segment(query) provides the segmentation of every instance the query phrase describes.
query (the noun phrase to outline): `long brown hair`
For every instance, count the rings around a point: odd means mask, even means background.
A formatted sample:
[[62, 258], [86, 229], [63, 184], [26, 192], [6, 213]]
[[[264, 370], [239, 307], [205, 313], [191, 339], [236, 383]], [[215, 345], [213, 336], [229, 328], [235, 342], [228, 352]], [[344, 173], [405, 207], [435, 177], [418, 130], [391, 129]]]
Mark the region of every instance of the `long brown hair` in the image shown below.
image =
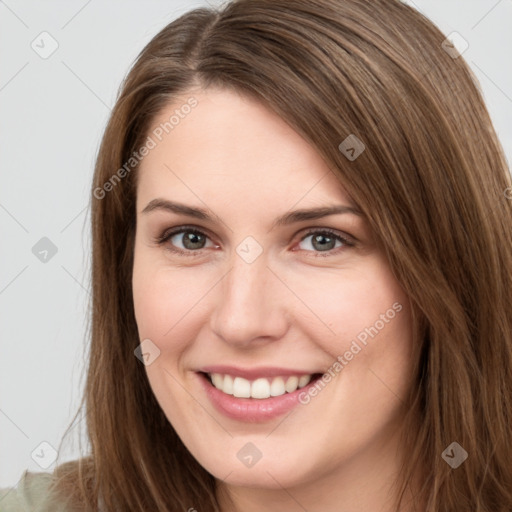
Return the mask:
[[[215, 479], [187, 451], [155, 399], [140, 361], [133, 354], [140, 341], [134, 316], [131, 283], [136, 217], [135, 206], [137, 165], [117, 173], [143, 144], [154, 117], [178, 97], [185, 97], [196, 87], [218, 86], [235, 90], [264, 102], [316, 148], [364, 214], [383, 247], [394, 275], [408, 294], [413, 306], [414, 386], [408, 400], [403, 442], [407, 453], [397, 485], [397, 511], [402, 504], [415, 468], [424, 468], [425, 480], [415, 499], [430, 512], [454, 511], [493, 512], [512, 511], [512, 183], [507, 163], [487, 111], [476, 79], [461, 56], [446, 51], [445, 35], [419, 12], [396, 0], [235, 0], [219, 8], [200, 8], [185, 14], [162, 29], [141, 52], [121, 87], [98, 153], [92, 190], [92, 314], [90, 355], [85, 394], [80, 409], [85, 407], [91, 454], [56, 467], [59, 492], [82, 504], [82, 509], [95, 510], [100, 496], [105, 511], [182, 511], [193, 507], [202, 512], [218, 510]], [[468, 453], [468, 458], [455, 470], [443, 460], [442, 453], [454, 441]], [[365, 144], [365, 150], [353, 161], [339, 149], [340, 143], [353, 134]]]

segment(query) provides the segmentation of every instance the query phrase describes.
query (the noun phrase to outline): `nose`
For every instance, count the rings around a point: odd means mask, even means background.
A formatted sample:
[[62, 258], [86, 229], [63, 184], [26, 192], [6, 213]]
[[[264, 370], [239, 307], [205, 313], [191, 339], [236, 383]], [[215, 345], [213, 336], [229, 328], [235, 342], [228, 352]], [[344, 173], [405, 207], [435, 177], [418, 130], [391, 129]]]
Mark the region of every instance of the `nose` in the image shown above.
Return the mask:
[[[216, 288], [215, 303], [213, 313], [210, 318], [211, 330], [226, 343], [242, 348], [253, 347], [255, 343], [260, 345], [274, 341], [283, 337], [288, 326], [287, 304], [291, 301], [290, 293], [280, 279], [269, 269], [265, 251], [256, 260], [249, 263], [234, 252], [230, 265], [230, 269]], [[288, 300], [285, 292], [288, 291]]]

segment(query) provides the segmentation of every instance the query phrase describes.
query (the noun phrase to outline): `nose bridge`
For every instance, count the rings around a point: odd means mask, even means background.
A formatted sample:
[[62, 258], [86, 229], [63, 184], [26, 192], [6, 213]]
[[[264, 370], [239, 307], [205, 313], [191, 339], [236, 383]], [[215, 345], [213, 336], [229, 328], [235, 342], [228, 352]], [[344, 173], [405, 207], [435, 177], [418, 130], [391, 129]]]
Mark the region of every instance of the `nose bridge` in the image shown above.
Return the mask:
[[220, 285], [212, 318], [212, 329], [226, 342], [243, 344], [260, 337], [279, 337], [284, 326], [284, 316], [275, 306], [278, 292], [274, 281], [278, 281], [267, 267], [268, 262], [265, 253], [259, 254], [253, 261], [244, 254], [237, 251], [233, 256], [230, 262], [230, 269]]

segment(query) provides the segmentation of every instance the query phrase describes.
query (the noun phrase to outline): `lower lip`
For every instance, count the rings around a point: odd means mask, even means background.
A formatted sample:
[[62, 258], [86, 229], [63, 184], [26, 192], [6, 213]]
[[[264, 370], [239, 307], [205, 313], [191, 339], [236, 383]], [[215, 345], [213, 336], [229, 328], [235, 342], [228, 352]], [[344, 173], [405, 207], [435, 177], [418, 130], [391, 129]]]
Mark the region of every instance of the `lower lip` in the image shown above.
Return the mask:
[[314, 386], [318, 378], [314, 378], [309, 384], [290, 393], [275, 397], [270, 397], [266, 399], [244, 398], [239, 398], [227, 394], [219, 390], [211, 383], [206, 375], [198, 373], [199, 378], [204, 389], [208, 397], [218, 411], [231, 418], [239, 421], [252, 422], [262, 422], [276, 418], [290, 411], [300, 403], [299, 396], [302, 393], [307, 392], [310, 387]]

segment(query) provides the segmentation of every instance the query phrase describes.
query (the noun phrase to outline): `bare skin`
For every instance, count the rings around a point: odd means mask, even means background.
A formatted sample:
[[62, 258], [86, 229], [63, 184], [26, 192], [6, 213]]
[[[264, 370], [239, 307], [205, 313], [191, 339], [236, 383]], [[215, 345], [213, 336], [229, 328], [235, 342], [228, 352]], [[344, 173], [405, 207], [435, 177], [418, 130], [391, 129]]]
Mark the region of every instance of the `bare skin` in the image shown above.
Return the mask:
[[[274, 220], [292, 210], [338, 205], [357, 208], [324, 161], [306, 141], [274, 113], [261, 104], [226, 90], [193, 91], [168, 107], [153, 123], [156, 127], [193, 95], [199, 103], [142, 161], [137, 192], [137, 227], [133, 281], [134, 304], [140, 339], [151, 339], [161, 352], [158, 358], [145, 369], [158, 402], [185, 445], [203, 466], [218, 479], [222, 511], [357, 511], [392, 512], [392, 488], [400, 462], [398, 436], [403, 414], [401, 399], [409, 388], [411, 366], [411, 322], [409, 301], [375, 243], [364, 217], [349, 212], [272, 227]], [[306, 403], [299, 404], [284, 416], [261, 422], [238, 421], [221, 414], [207, 398], [196, 371], [204, 365], [227, 364], [250, 368], [268, 366], [326, 372], [341, 356], [345, 363], [332, 379]], [[203, 220], [157, 208], [142, 212], [156, 197], [208, 210], [213, 220]], [[159, 244], [155, 241], [165, 230], [188, 225], [203, 233], [191, 246], [186, 230]], [[256, 464], [248, 468], [236, 455], [250, 441], [262, 455]], [[376, 332], [356, 354], [353, 342], [367, 329]], [[263, 250], [250, 264], [236, 250], [243, 241], [248, 252]]]

